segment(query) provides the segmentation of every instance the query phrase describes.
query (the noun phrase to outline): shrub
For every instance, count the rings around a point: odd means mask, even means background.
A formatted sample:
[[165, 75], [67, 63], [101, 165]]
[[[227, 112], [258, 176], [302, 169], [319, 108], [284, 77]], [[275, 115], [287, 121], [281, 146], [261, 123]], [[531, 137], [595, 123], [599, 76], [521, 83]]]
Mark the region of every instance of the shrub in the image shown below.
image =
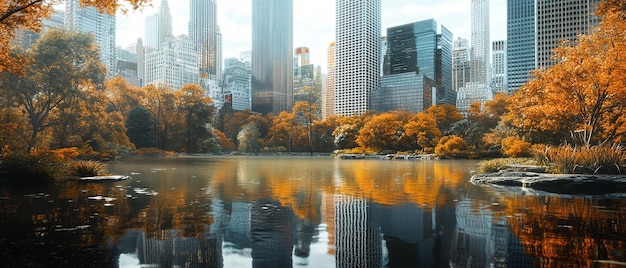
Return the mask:
[[106, 174], [106, 166], [98, 161], [88, 160], [90, 161], [77, 161], [72, 163], [71, 174], [77, 176], [82, 177], [86, 177], [97, 176]]
[[479, 167], [477, 171], [479, 173], [485, 173], [496, 172], [502, 170], [506, 167], [513, 168], [510, 166], [517, 165], [535, 165], [537, 162], [532, 159], [526, 158], [497, 158], [495, 159], [487, 160], [481, 162]]
[[457, 136], [454, 135], [450, 136], [446, 136], [441, 138], [438, 145], [436, 146], [435, 151], [436, 154], [446, 156], [452, 156], [467, 155], [469, 152], [469, 148], [464, 139]]
[[502, 150], [505, 155], [512, 157], [526, 157], [531, 155], [531, 144], [516, 137], [507, 137], [502, 140]]
[[21, 152], [9, 152], [3, 155], [0, 159], [0, 175], [9, 181], [14, 183], [23, 184], [40, 183], [63, 179], [67, 177], [69, 169], [69, 161], [63, 155], [52, 151], [35, 149], [27, 153]]

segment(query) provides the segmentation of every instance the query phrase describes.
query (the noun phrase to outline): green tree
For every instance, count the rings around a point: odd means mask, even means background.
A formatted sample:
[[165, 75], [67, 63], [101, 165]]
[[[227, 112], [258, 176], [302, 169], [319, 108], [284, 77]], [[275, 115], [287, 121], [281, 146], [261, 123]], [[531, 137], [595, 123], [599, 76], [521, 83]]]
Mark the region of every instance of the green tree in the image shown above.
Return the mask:
[[239, 144], [238, 149], [245, 152], [250, 153], [255, 153], [260, 151], [261, 145], [259, 141], [260, 137], [259, 131], [256, 125], [251, 123], [242, 128], [238, 135]]
[[207, 146], [212, 144], [209, 140], [215, 139], [212, 134], [211, 120], [215, 112], [215, 108], [212, 99], [204, 94], [204, 90], [198, 85], [192, 84], [188, 84], [178, 91], [178, 105], [179, 113], [183, 116], [184, 124], [182, 136], [185, 143], [184, 147], [186, 152], [204, 152], [208, 149], [212, 152], [211, 146]]
[[[51, 126], [62, 123], [63, 115], [67, 114], [63, 109], [71, 109], [76, 100], [82, 98], [85, 90], [93, 87], [102, 89], [105, 76], [105, 66], [100, 62], [98, 48], [94, 45], [92, 36], [86, 34], [51, 30], [35, 43], [31, 49], [18, 53], [29, 59], [25, 65], [25, 75], [9, 72], [2, 73], [0, 90], [25, 113], [29, 121], [31, 134], [27, 142], [27, 149], [36, 146], [38, 135]], [[60, 116], [51, 116], [55, 113]]]
[[155, 147], [158, 145], [155, 138], [154, 129], [154, 121], [151, 114], [149, 110], [142, 106], [134, 106], [130, 111], [126, 121], [127, 135], [132, 143], [138, 148], [142, 148]]

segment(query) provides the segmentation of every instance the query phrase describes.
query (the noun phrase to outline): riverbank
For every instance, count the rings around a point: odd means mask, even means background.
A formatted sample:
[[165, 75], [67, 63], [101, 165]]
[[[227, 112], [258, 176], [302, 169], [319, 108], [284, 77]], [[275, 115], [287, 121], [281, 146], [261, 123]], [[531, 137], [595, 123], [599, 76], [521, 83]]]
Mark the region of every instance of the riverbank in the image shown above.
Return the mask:
[[500, 171], [498, 172], [473, 175], [470, 180], [473, 184], [491, 185], [526, 188], [559, 194], [590, 194], [592, 195], [601, 194], [626, 193], [626, 176], [622, 175], [596, 175], [574, 174], [552, 174], [523, 171]]

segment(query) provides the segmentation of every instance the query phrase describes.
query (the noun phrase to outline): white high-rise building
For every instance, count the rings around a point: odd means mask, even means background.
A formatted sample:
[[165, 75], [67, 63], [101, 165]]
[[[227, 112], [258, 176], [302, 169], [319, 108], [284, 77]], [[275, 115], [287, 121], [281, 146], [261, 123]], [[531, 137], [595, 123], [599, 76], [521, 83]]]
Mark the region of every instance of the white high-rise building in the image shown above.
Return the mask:
[[217, 21], [217, 5], [215, 0], [190, 0], [190, 18], [188, 26], [189, 36], [196, 46], [198, 54], [198, 63], [202, 77], [217, 80], [221, 79], [222, 67], [222, 42], [220, 30]]
[[336, 27], [335, 80], [334, 105], [336, 114], [347, 116], [358, 114], [362, 114], [371, 109], [370, 100], [371, 91], [380, 88], [381, 48], [381, 0], [336, 0]]
[[160, 49], [146, 52], [145, 57], [145, 84], [164, 84], [170, 86], [175, 90], [182, 88], [183, 85], [191, 83], [199, 84], [199, 71], [197, 63], [197, 55], [194, 44], [188, 36], [182, 35], [171, 41], [163, 43]]
[[508, 90], [507, 82], [508, 78], [507, 73], [507, 60], [506, 51], [507, 43], [504, 39], [499, 41], [494, 41], [492, 45], [492, 68], [491, 83], [491, 87], [494, 93], [503, 92], [507, 92]]
[[464, 87], [467, 82], [469, 82], [470, 70], [470, 57], [469, 53], [470, 49], [469, 42], [467, 39], [458, 38], [458, 39], [454, 41], [452, 56], [452, 87], [455, 92], [458, 92], [459, 88]]
[[163, 0], [160, 5], [159, 12], [155, 14], [146, 17], [145, 22], [145, 46], [147, 50], [155, 50], [160, 48], [162, 43], [166, 42], [172, 39], [173, 37], [172, 18], [169, 6], [167, 0]]
[[65, 25], [67, 29], [85, 33], [89, 33], [93, 34], [95, 43], [100, 46], [101, 52], [100, 59], [105, 65], [110, 74], [115, 72], [116, 66], [116, 45], [115, 41], [116, 25], [115, 16], [101, 13], [94, 7], [80, 7], [78, 0], [66, 0], [65, 21]]
[[471, 5], [471, 41], [470, 64], [470, 81], [488, 85], [489, 63], [490, 50], [489, 13], [489, 0], [472, 0]]

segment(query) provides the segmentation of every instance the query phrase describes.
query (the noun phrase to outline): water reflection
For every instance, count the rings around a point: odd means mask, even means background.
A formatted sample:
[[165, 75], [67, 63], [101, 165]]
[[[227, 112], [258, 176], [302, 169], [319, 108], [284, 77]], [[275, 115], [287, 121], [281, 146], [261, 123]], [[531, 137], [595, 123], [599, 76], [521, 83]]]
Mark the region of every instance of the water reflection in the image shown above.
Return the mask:
[[142, 267], [149, 266], [172, 267], [567, 267], [608, 266], [626, 262], [626, 200], [618, 197], [581, 197], [540, 195], [475, 186], [467, 182], [476, 161], [339, 161], [325, 158], [227, 157], [189, 157], [185, 158], [146, 158], [128, 159], [109, 168], [117, 174], [132, 174], [133, 180], [111, 183], [81, 183], [76, 181], [32, 190], [16, 189], [0, 184], [0, 247], [8, 249], [0, 253], [0, 267], [42, 266], [47, 267]]

